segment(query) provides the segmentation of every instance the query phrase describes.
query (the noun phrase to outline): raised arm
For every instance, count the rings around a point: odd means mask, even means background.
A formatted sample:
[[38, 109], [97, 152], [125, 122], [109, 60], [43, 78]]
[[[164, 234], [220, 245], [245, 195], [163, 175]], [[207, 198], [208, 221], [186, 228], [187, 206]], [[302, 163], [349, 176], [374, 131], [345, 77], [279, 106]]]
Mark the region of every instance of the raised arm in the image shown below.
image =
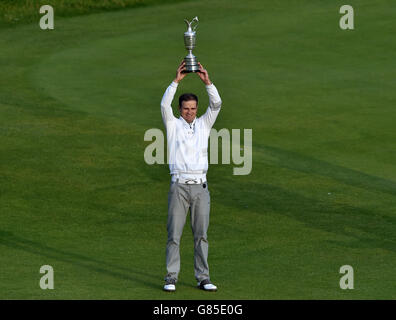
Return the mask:
[[161, 111], [162, 117], [165, 127], [167, 127], [168, 123], [174, 120], [175, 118], [172, 109], [171, 104], [177, 89], [178, 84], [174, 82], [172, 82], [168, 87], [165, 92], [161, 101]]
[[176, 77], [166, 90], [161, 101], [161, 110], [162, 118], [165, 126], [166, 128], [168, 123], [175, 120], [176, 118], [174, 117], [171, 105], [178, 86], [178, 83], [188, 74], [183, 72], [185, 69], [185, 63], [183, 60], [182, 62], [179, 66], [176, 72]]
[[209, 97], [209, 106], [205, 114], [201, 117], [209, 129], [212, 127], [219, 113], [221, 106], [222, 102], [216, 87], [210, 80], [207, 70], [203, 68], [203, 66], [199, 63], [200, 68], [197, 73], [198, 75], [204, 83]]

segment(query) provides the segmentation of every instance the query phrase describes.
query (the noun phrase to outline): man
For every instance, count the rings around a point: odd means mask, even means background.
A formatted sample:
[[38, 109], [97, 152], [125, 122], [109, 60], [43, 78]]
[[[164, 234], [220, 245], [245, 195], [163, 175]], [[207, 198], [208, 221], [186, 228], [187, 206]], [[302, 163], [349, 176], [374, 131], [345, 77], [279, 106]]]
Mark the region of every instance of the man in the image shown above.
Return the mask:
[[198, 282], [198, 287], [203, 290], [210, 291], [216, 291], [217, 287], [211, 283], [209, 275], [207, 230], [209, 224], [210, 196], [206, 179], [206, 174], [208, 167], [208, 141], [211, 129], [219, 113], [221, 105], [221, 99], [215, 86], [210, 80], [207, 72], [200, 63], [197, 74], [205, 85], [209, 96], [209, 106], [205, 114], [197, 119], [198, 101], [197, 95], [191, 94], [184, 94], [179, 97], [179, 104], [180, 118], [174, 117], [171, 106], [178, 84], [188, 73], [185, 73], [185, 65], [184, 60], [179, 66], [176, 73], [176, 77], [166, 90], [161, 102], [161, 111], [164, 124], [166, 128], [169, 156], [169, 163], [171, 178], [170, 190], [168, 196], [168, 212], [167, 227], [168, 237], [166, 249], [166, 261], [167, 273], [164, 287], [164, 291], [175, 291], [180, 269], [180, 262], [179, 245], [188, 210], [190, 209], [191, 225], [194, 237], [194, 261], [195, 277]]

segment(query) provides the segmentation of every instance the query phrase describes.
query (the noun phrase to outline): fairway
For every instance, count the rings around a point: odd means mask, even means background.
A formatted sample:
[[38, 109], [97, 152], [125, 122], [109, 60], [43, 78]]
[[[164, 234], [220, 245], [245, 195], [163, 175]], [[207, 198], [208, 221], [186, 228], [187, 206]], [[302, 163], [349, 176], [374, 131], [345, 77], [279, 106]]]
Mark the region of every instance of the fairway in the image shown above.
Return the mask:
[[[396, 90], [396, 2], [380, 0], [350, 0], [355, 12], [355, 30], [341, 30], [339, 25], [341, 1], [309, 0], [270, 1], [266, 0], [202, 0], [141, 7], [70, 17], [55, 17], [55, 30], [41, 30], [37, 23], [4, 27], [0, 31], [0, 266], [0, 299], [396, 299]], [[209, 237], [209, 263], [212, 281], [220, 288], [214, 294], [196, 289], [193, 264], [193, 240], [188, 216], [181, 243], [181, 271], [176, 293], [164, 293], [167, 202], [170, 176], [167, 164], [147, 165], [143, 154], [150, 142], [144, 140], [145, 132], [152, 128], [164, 129], [160, 111], [160, 101], [165, 90], [174, 78], [177, 67], [186, 54], [183, 41], [184, 20], [199, 16], [195, 54], [208, 71], [222, 98], [222, 110], [213, 128], [252, 129], [252, 172], [248, 175], [233, 175], [234, 164], [210, 164], [207, 177], [211, 198]], [[198, 116], [205, 112], [208, 100], [205, 87], [195, 74], [189, 74], [179, 85], [176, 96], [184, 92], [194, 92], [200, 97]], [[340, 268], [348, 264], [354, 269], [354, 290], [340, 290]], [[42, 265], [51, 265], [54, 270], [54, 290], [42, 290], [39, 285]], [[178, 116], [175, 99], [173, 103], [174, 114]]]

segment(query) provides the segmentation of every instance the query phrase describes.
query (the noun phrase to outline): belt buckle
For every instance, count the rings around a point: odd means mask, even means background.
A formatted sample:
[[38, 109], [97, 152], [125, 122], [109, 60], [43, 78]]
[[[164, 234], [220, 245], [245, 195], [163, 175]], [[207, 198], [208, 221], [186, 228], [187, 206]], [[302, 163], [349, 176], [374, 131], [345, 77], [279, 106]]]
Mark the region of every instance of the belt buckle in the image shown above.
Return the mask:
[[186, 179], [185, 182], [187, 184], [197, 184], [198, 183], [197, 179]]

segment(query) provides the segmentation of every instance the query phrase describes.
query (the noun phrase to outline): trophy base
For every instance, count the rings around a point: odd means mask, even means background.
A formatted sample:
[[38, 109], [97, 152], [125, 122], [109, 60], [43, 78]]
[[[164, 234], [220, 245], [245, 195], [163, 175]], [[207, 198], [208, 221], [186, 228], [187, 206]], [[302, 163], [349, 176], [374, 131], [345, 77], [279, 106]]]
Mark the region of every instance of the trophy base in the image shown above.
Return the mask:
[[187, 73], [196, 72], [200, 69], [199, 68], [198, 62], [195, 56], [192, 58], [191, 58], [187, 56], [184, 60], [185, 62], [185, 66], [186, 70], [183, 72]]

